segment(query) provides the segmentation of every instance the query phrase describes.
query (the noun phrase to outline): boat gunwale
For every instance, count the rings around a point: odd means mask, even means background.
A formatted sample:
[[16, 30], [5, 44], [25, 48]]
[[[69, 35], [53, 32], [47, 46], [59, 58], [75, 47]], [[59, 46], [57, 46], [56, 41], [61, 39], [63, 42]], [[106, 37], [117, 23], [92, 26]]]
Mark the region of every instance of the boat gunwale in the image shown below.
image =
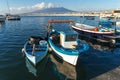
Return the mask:
[[[48, 41], [51, 47], [52, 45], [54, 48], [54, 49], [63, 54], [68, 55], [74, 56], [79, 55], [79, 51], [77, 50], [73, 50], [71, 49], [69, 50], [56, 46], [51, 39], [48, 39]], [[72, 53], [72, 54], [71, 55], [71, 53]]]
[[96, 34], [94, 33], [99, 34], [114, 34], [114, 31], [110, 32], [112, 31], [106, 32], [104, 32], [92, 31], [85, 29], [87, 30], [83, 29], [82, 29], [79, 27], [72, 25], [72, 28], [74, 28], [78, 30], [86, 32], [92, 33]]
[[[26, 47], [28, 43], [28, 41], [27, 41], [24, 46], [24, 52], [30, 56], [33, 57], [37, 56], [35, 57], [39, 56], [41, 55], [33, 55], [29, 54], [29, 53], [26, 49]], [[45, 50], [42, 54], [45, 54], [48, 50], [48, 44], [47, 42], [47, 46]], [[40, 52], [42, 51], [38, 51], [36, 52]], [[32, 50], [31, 51], [32, 53]]]

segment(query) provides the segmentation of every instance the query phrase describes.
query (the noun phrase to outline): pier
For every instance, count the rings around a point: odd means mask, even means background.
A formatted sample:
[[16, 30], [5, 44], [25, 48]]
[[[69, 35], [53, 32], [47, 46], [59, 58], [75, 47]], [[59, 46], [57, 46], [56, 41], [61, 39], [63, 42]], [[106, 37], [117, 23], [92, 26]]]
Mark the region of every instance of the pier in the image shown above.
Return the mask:
[[61, 13], [34, 13], [24, 14], [20, 14], [20, 16], [103, 16], [101, 17], [114, 15], [118, 18], [120, 18], [120, 13], [114, 13], [111, 11], [112, 12], [107, 11], [109, 12], [75, 12]]

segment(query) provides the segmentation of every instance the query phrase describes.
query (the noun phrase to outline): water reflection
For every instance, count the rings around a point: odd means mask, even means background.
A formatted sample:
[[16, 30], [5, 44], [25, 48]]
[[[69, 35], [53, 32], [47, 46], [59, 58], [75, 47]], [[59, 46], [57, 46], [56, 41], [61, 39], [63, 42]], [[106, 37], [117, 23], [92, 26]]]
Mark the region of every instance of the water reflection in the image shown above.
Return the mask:
[[66, 75], [66, 80], [86, 80], [87, 76], [86, 78], [86, 71], [82, 63], [81, 58], [82, 55], [80, 55], [78, 59], [77, 64], [78, 65], [74, 66], [62, 60], [56, 55], [55, 54], [54, 52], [51, 52], [51, 58], [54, 63], [55, 63], [57, 68], [59, 72], [64, 73], [62, 74]]
[[0, 33], [3, 34], [5, 30], [6, 26], [5, 27], [5, 22], [0, 22]]
[[81, 59], [81, 54], [78, 59], [77, 64], [75, 68], [76, 72], [76, 80], [87, 80], [87, 73]]
[[[112, 70], [116, 68], [118, 69], [120, 65], [120, 55], [118, 53], [120, 50], [120, 48], [116, 49], [112, 50], [114, 51], [108, 50], [103, 50], [93, 49], [93, 47], [90, 47], [89, 51], [86, 53], [85, 53], [81, 56], [81, 60], [84, 66], [85, 70], [87, 74], [87, 79], [90, 80], [94, 78], [96, 78], [96, 79], [93, 80], [98, 80], [99, 78], [100, 76], [101, 78], [100, 80], [104, 79], [107, 80], [109, 76], [105, 76], [110, 74], [113, 75], [115, 78], [116, 76], [114, 74], [114, 70], [112, 73]], [[112, 80], [113, 80], [113, 78], [109, 79]], [[102, 75], [104, 76], [101, 76]], [[98, 77], [98, 79], [97, 78]]]
[[[49, 56], [48, 61], [43, 71], [39, 70], [42, 68], [38, 67], [37, 69], [29, 64], [25, 59], [26, 63], [25, 65], [24, 60], [24, 59], [19, 58], [22, 57], [16, 54], [20, 52], [21, 52], [21, 48], [23, 47], [25, 41], [32, 35], [40, 35], [44, 36], [45, 33], [46, 35], [45, 24], [47, 23], [48, 19], [71, 19], [77, 21], [79, 21], [79, 17], [44, 17], [45, 19], [43, 23], [39, 22], [42, 20], [36, 20], [36, 18], [39, 19], [41, 19], [41, 17], [23, 17], [21, 21], [6, 21], [6, 22], [1, 24], [0, 29], [0, 46], [1, 44], [0, 51], [0, 64], [1, 62], [0, 69], [0, 80], [65, 80], [67, 75], [72, 76], [69, 74], [74, 74], [72, 70], [70, 65], [58, 62], [58, 64], [57, 64], [51, 59], [54, 59], [50, 57]], [[120, 63], [120, 48], [115, 48], [112, 52], [105, 49], [102, 48], [104, 48], [103, 46], [99, 47], [99, 44], [97, 47], [97, 41], [95, 45], [94, 43], [90, 46], [92, 46], [89, 51], [85, 53], [80, 56], [79, 61], [76, 67], [77, 76], [77, 80], [83, 80], [87, 78], [87, 80], [91, 80], [92, 79], [95, 77], [100, 76], [99, 78], [93, 80], [108, 80], [110, 76], [112, 77], [114, 76], [115, 78], [111, 78], [111, 80], [115, 79], [116, 77], [116, 80], [120, 78], [118, 73], [120, 73], [120, 67], [119, 69]], [[65, 28], [60, 26], [56, 27], [63, 28], [60, 30], [68, 30]], [[117, 68], [116, 72], [115, 70], [110, 73], [108, 73], [107, 72]], [[73, 80], [72, 78], [68, 79], [68, 77], [67, 76], [67, 80]], [[107, 74], [102, 76], [99, 75], [103, 74], [106, 73], [107, 73]], [[66, 74], [62, 73], [62, 71], [65, 72], [66, 70]], [[30, 70], [32, 71], [28, 73], [28, 69], [29, 67], [29, 72]], [[33, 76], [35, 75], [33, 73], [34, 73], [38, 76]], [[31, 70], [31, 69], [32, 67], [34, 70]], [[92, 24], [92, 22], [88, 23], [91, 24]], [[120, 31], [120, 27], [118, 27], [119, 29]], [[27, 67], [25, 66], [30, 65]], [[107, 75], [109, 76], [107, 77], [106, 75]], [[60, 68], [59, 70], [57, 69]], [[69, 73], [68, 71], [69, 69]]]
[[2, 27], [5, 23], [6, 22], [0, 22], [0, 27]]
[[56, 66], [51, 60], [50, 56], [48, 54], [36, 67], [32, 65], [30, 61], [26, 58], [26, 66], [29, 72], [35, 76], [37, 80], [65, 80], [66, 76], [61, 73], [57, 70]]

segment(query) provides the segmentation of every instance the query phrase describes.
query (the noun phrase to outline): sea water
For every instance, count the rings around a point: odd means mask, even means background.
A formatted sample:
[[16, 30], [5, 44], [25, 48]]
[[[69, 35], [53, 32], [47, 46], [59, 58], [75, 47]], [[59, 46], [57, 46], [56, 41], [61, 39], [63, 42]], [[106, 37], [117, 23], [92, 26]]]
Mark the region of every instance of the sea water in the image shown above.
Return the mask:
[[[28, 65], [25, 58], [22, 53], [21, 49], [22, 49], [25, 43], [30, 37], [31, 36], [42, 36], [44, 39], [46, 36], [46, 25], [50, 19], [65, 19], [74, 20], [75, 22], [79, 22], [95, 26], [99, 25], [97, 20], [89, 21], [91, 20], [85, 20], [84, 18], [84, 22], [79, 16], [73, 17], [64, 17], [58, 16], [60, 17], [21, 17], [21, 20], [19, 21], [5, 21], [5, 23], [0, 24], [0, 80], [63, 80], [66, 78], [66, 74], [61, 73], [57, 70], [56, 65], [54, 62], [53, 63], [49, 57], [48, 62], [46, 65], [45, 70], [46, 71], [42, 71], [37, 77], [34, 75], [35, 69], [30, 71], [31, 70], [27, 69], [31, 67], [26, 65]], [[80, 79], [84, 80], [85, 79], [91, 79], [102, 74], [114, 69], [120, 66], [120, 48], [108, 49], [99, 49], [98, 47], [94, 47], [97, 45], [93, 45], [92, 47], [91, 45], [89, 51], [86, 52], [81, 55], [78, 63], [81, 64], [76, 66], [77, 79], [79, 80]], [[57, 25], [57, 27], [53, 27], [56, 29], [59, 30], [67, 30], [72, 29], [68, 26], [62, 25]], [[64, 66], [63, 69], [64, 71]]]

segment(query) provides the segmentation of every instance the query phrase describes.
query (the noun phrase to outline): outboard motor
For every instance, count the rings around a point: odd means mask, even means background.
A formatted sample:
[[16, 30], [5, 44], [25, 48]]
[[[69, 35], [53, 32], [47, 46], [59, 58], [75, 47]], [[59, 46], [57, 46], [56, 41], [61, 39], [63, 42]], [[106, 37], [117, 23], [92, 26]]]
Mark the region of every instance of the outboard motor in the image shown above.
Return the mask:
[[39, 41], [42, 40], [43, 40], [43, 38], [39, 36], [31, 36], [29, 40], [29, 43], [32, 44], [39, 44]]

